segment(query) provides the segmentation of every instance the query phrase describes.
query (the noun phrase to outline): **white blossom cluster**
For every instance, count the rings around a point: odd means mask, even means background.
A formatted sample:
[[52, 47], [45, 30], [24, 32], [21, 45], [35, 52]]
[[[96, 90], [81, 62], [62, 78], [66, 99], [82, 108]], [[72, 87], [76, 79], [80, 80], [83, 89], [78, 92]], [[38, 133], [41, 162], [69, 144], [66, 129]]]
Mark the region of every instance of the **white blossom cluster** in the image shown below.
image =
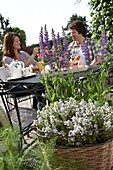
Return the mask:
[[97, 107], [90, 98], [88, 102], [82, 100], [78, 102], [73, 98], [71, 97], [68, 101], [62, 102], [61, 100], [54, 103], [54, 107], [53, 105], [48, 106], [47, 104], [40, 112], [38, 109], [38, 115], [36, 120], [35, 123], [38, 129], [46, 136], [52, 134], [53, 136], [57, 134], [58, 135], [63, 137], [58, 141], [62, 143], [59, 144], [70, 145], [78, 145], [89, 144], [97, 142], [104, 142], [101, 140], [103, 140], [109, 137], [110, 138], [113, 134], [111, 134], [111, 130], [113, 126], [113, 110], [111, 106], [107, 103], [100, 107]]

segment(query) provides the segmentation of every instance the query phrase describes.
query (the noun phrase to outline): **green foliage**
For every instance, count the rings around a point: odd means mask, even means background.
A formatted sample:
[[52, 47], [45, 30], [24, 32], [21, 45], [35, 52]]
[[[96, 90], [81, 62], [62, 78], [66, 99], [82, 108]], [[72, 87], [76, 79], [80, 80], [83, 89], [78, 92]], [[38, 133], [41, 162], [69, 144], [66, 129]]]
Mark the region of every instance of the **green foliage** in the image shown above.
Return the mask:
[[44, 143], [38, 140], [38, 137], [34, 145], [32, 145], [23, 151], [20, 150], [20, 138], [19, 131], [18, 129], [6, 128], [4, 129], [0, 129], [0, 143], [2, 143], [2, 145], [0, 145], [0, 170], [40, 170], [53, 170], [55, 169], [51, 169], [51, 164], [53, 157], [55, 141], [55, 139], [53, 139]]
[[65, 29], [68, 29], [69, 24], [78, 19], [79, 20], [80, 20], [85, 23], [85, 26], [88, 27], [86, 19], [86, 16], [82, 17], [83, 16], [78, 16], [77, 14], [73, 14], [70, 18], [67, 25]]
[[58, 101], [59, 99], [64, 100], [72, 96], [74, 96], [75, 92], [73, 91], [75, 91], [76, 83], [74, 79], [74, 74], [75, 73], [71, 72], [65, 77], [62, 73], [62, 71], [58, 71], [58, 75], [56, 76], [55, 76], [53, 71], [49, 74], [44, 74], [44, 76], [41, 80], [41, 82], [45, 85], [47, 92], [44, 97], [52, 103], [54, 103], [54, 101]]
[[[64, 76], [61, 71], [58, 71], [58, 73], [55, 77], [54, 71], [49, 74], [44, 74], [44, 76], [41, 80], [41, 82], [45, 85], [47, 93], [43, 96], [51, 103], [53, 103], [61, 99], [63, 101], [67, 99], [69, 99], [69, 97], [74, 97], [77, 101], [81, 101], [79, 100], [83, 99], [86, 101], [88, 101], [88, 99], [92, 99], [92, 101], [95, 101], [99, 103], [100, 105], [106, 103], [104, 102], [109, 101], [109, 104], [112, 103], [112, 99], [109, 99], [105, 97], [110, 91], [111, 87], [105, 83], [108, 76], [108, 72], [105, 67], [103, 63], [102, 66], [100, 68], [100, 72], [96, 74], [94, 74], [91, 70], [90, 72], [86, 72], [86, 76], [87, 78], [86, 80], [82, 80], [80, 79], [76, 80], [73, 71], [71, 71], [66, 75]], [[79, 77], [79, 73], [75, 73], [78, 74], [78, 79]]]
[[89, 100], [87, 99], [92, 99], [92, 101], [94, 101], [99, 105], [103, 105], [106, 101], [109, 102], [110, 105], [113, 104], [113, 100], [112, 99], [108, 99], [106, 96], [110, 91], [111, 87], [110, 86], [106, 84], [108, 75], [108, 70], [110, 69], [106, 70], [106, 67], [102, 65], [100, 69], [100, 70], [99, 74], [95, 74], [92, 72], [89, 73], [91, 74], [87, 74], [87, 78], [83, 83], [84, 93], [82, 90], [82, 98], [87, 101]]
[[42, 170], [46, 170], [44, 169], [49, 170], [54, 170], [51, 168], [51, 164], [53, 159], [54, 152], [55, 140], [53, 139], [51, 140], [46, 140], [44, 144], [43, 142], [37, 140], [37, 146], [35, 151], [34, 149], [35, 155], [37, 155], [39, 160], [40, 157], [39, 164], [39, 169]]
[[22, 165], [23, 157], [25, 157], [21, 155], [21, 157], [19, 154], [20, 146], [20, 142], [19, 138], [20, 140], [18, 133], [19, 135], [19, 131], [16, 129], [14, 130], [11, 128], [6, 129], [8, 128], [4, 129], [6, 130], [1, 130], [0, 133], [0, 140], [3, 142], [4, 146], [4, 151], [2, 152], [0, 152], [0, 168], [1, 168], [0, 170], [20, 170], [22, 169]]
[[[7, 19], [4, 19], [4, 18], [1, 14], [0, 12], [0, 62], [2, 58], [2, 47], [4, 35], [4, 32], [9, 26], [10, 25], [8, 17]], [[0, 65], [2, 64], [1, 62]]]
[[[100, 33], [104, 31], [107, 33], [108, 38], [110, 38], [113, 34], [112, 21], [113, 23], [112, 17], [113, 19], [113, 1], [111, 0], [90, 0], [88, 4], [90, 7], [90, 16], [92, 17], [91, 24], [91, 28], [93, 37], [98, 40], [100, 37]], [[75, 3], [79, 3], [82, 1], [80, 0], [76, 0]]]
[[91, 20], [92, 26], [93, 36], [97, 38], [98, 40], [100, 33], [100, 31], [101, 33], [104, 29], [106, 33], [107, 31], [107, 36], [110, 38], [113, 34], [112, 22], [113, 14], [113, 4], [112, 0], [104, 1], [106, 0], [91, 0], [89, 3], [91, 11], [91, 14], [90, 14], [92, 18], [92, 22]]
[[0, 40], [2, 44], [3, 42], [4, 35], [8, 32], [15, 32], [19, 34], [20, 35], [21, 45], [25, 45], [26, 43], [26, 36], [25, 31], [20, 29], [21, 28], [15, 27], [11, 27], [9, 20], [9, 18], [5, 19], [0, 13], [0, 29], [1, 27], [0, 32], [1, 33]]

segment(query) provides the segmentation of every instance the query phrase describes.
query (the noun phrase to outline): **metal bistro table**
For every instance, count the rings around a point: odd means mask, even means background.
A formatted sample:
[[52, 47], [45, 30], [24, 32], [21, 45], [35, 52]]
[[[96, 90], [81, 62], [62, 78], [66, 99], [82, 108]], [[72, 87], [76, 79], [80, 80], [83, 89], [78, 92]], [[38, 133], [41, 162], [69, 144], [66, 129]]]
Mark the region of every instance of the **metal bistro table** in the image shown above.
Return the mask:
[[[11, 96], [12, 96], [14, 101], [14, 105], [16, 112], [18, 120], [19, 128], [20, 128], [21, 140], [21, 149], [23, 146], [23, 140], [25, 135], [29, 133], [32, 129], [30, 125], [32, 125], [31, 124], [26, 127], [23, 128], [22, 125], [19, 109], [18, 104], [18, 100], [17, 102], [18, 97], [20, 97], [26, 95], [33, 95], [37, 96], [40, 91], [44, 90], [44, 91], [46, 90], [43, 84], [41, 84], [40, 79], [42, 76], [39, 72], [34, 75], [30, 77], [15, 79], [14, 79], [7, 81], [1, 81], [0, 86], [0, 92], [2, 100], [3, 103], [8, 117], [11, 125], [13, 128], [13, 125], [10, 114], [10, 109], [9, 104], [11, 104], [7, 99]], [[99, 71], [99, 66], [90, 66], [86, 71], [82, 71], [77, 73], [75, 71], [75, 80], [76, 80], [80, 77], [82, 77], [82, 79], [86, 78], [86, 73], [92, 71], [95, 73]], [[19, 87], [19, 88], [21, 87], [25, 90], [14, 90]], [[56, 77], [58, 73], [56, 71], [55, 73]], [[68, 73], [64, 72], [63, 72], [64, 75]]]
[[[30, 95], [38, 96], [38, 93], [40, 93], [40, 91], [44, 91], [44, 84], [43, 86], [40, 82], [40, 77], [41, 77], [40, 73], [35, 73], [37, 74], [32, 74], [32, 75], [27, 77], [15, 79], [11, 79], [7, 81], [1, 81], [0, 84], [0, 93], [7, 115], [9, 119], [10, 124], [13, 128], [13, 122], [11, 116], [11, 110], [15, 109], [17, 118], [20, 131], [21, 141], [21, 150], [23, 147], [23, 139], [25, 144], [25, 141], [26, 143], [24, 136], [28, 134], [29, 134], [29, 132], [33, 130], [33, 126], [32, 128], [31, 125], [33, 122], [33, 120], [27, 124], [26, 124], [23, 128], [21, 120], [19, 107], [18, 104], [18, 98], [22, 98], [21, 99], [26, 97], [28, 98], [24, 100], [26, 100], [30, 99]], [[12, 98], [13, 98], [14, 103], [10, 102], [9, 99]], [[15, 108], [10, 107], [11, 105], [15, 106], [13, 107]], [[33, 111], [35, 110], [31, 108], [31, 111]], [[22, 101], [24, 101], [23, 99]]]

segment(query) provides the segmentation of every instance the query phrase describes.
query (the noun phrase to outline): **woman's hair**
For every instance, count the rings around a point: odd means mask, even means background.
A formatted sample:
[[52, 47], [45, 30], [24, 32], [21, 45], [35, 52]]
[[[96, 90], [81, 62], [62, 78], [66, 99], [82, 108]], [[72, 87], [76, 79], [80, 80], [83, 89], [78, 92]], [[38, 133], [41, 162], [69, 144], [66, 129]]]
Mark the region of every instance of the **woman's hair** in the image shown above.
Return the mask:
[[3, 56], [7, 56], [13, 58], [15, 58], [15, 54], [14, 51], [13, 46], [14, 38], [17, 36], [20, 40], [20, 37], [17, 33], [13, 32], [9, 32], [7, 33], [6, 33], [4, 37], [3, 48]]
[[86, 37], [87, 30], [83, 23], [79, 20], [77, 20], [69, 24], [68, 28], [71, 29], [76, 29], [78, 33], [84, 35], [82, 36]]

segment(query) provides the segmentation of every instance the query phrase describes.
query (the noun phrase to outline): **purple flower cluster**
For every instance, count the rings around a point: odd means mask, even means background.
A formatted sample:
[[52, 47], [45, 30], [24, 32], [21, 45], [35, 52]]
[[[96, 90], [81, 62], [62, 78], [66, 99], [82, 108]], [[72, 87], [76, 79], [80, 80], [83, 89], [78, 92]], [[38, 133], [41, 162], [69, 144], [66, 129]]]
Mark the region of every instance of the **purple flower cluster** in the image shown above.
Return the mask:
[[[110, 62], [112, 60], [113, 56], [111, 55], [113, 52], [113, 38], [111, 38], [110, 43], [108, 43], [108, 39], [107, 39], [105, 31], [104, 33], [103, 31], [100, 35], [100, 42], [101, 50], [102, 58], [102, 62]], [[90, 63], [90, 55], [87, 42], [84, 42], [81, 47], [82, 49], [82, 51], [83, 53], [86, 58], [86, 64], [89, 65]], [[111, 49], [108, 49], [108, 45], [110, 48]]]
[[58, 42], [60, 41], [57, 41], [57, 37], [56, 37], [53, 27], [52, 30], [52, 39], [54, 50], [53, 54], [54, 52], [54, 56], [56, 54], [57, 56], [58, 50]]
[[[64, 50], [63, 57], [64, 58], [63, 62], [62, 66], [63, 64], [63, 67], [68, 67], [68, 63], [70, 59], [70, 53], [68, 49], [69, 44], [68, 43], [66, 35], [63, 27], [62, 28], [62, 35], [63, 37], [62, 38]], [[68, 60], [67, 61], [67, 59], [68, 59]]]
[[49, 60], [52, 55], [51, 45], [50, 44], [49, 37], [46, 25], [45, 24], [44, 31], [44, 41], [45, 45], [44, 50], [44, 60], [45, 58]]
[[69, 45], [67, 41], [67, 39], [63, 26], [62, 28], [62, 32], [63, 38], [62, 36], [63, 41], [64, 51], [67, 52], [68, 51], [67, 48], [68, 50], [68, 45]]
[[41, 27], [41, 32], [40, 30], [39, 38], [40, 50], [41, 55], [44, 56], [44, 50], [45, 46], [44, 43], [45, 45], [43, 38], [43, 27]]
[[63, 30], [62, 33], [63, 37], [61, 39], [58, 32], [56, 36], [55, 33], [55, 32], [53, 28], [52, 29], [52, 33], [51, 31], [52, 37], [52, 45], [50, 45], [50, 42], [47, 29], [45, 24], [44, 32], [43, 34], [43, 29], [42, 27], [40, 33], [39, 38], [39, 42], [41, 55], [42, 55], [46, 63], [50, 65], [53, 69], [55, 64], [56, 65], [61, 68], [62, 67], [67, 67], [67, 66], [69, 63], [70, 56], [68, 50], [68, 44], [66, 38], [66, 37], [65, 33], [62, 27], [62, 31]]
[[102, 34], [101, 32], [100, 38], [101, 42], [100, 40], [101, 49], [102, 57], [102, 61], [108, 63], [109, 61], [112, 65], [113, 54], [112, 56], [113, 50], [113, 38], [112, 36], [109, 42], [108, 40], [105, 32], [103, 32]]
[[45, 44], [49, 50], [50, 50], [50, 48], [49, 37], [48, 33], [46, 25], [45, 24], [44, 31], [44, 36]]
[[110, 46], [111, 48], [110, 49], [112, 54], [113, 52], [113, 37], [111, 37], [110, 42]]
[[81, 45], [82, 51], [83, 53], [86, 58], [86, 64], [89, 65], [90, 65], [90, 55], [87, 43], [85, 42]]
[[110, 43], [111, 47], [110, 45], [111, 49], [110, 47], [111, 53], [110, 59], [111, 61], [111, 66], [113, 66], [113, 37], [111, 37]]
[[100, 43], [101, 49], [102, 57], [103, 61], [106, 56], [107, 56], [108, 50], [107, 38], [105, 32], [103, 32], [102, 34], [101, 32], [100, 39]]

